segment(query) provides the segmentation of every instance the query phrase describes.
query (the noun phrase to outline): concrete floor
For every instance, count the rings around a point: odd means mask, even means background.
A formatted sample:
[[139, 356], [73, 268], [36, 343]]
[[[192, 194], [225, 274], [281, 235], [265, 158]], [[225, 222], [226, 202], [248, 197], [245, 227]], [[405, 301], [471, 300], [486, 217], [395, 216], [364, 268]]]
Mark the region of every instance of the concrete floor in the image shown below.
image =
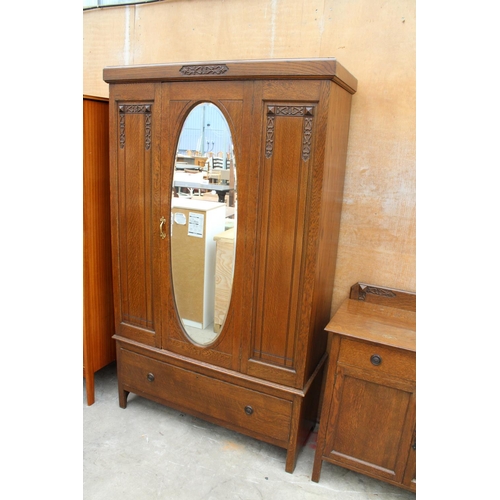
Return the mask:
[[299, 454], [294, 474], [285, 473], [285, 450], [233, 432], [134, 395], [129, 394], [127, 410], [119, 408], [116, 378], [116, 365], [112, 363], [95, 374], [95, 404], [87, 406], [84, 380], [83, 395], [83, 482], [84, 500], [149, 500], [153, 499], [192, 500], [315, 500], [319, 499], [350, 500], [415, 500], [416, 494], [328, 463], [323, 464], [320, 483], [310, 481], [314, 456], [316, 433], [311, 434], [308, 443]]

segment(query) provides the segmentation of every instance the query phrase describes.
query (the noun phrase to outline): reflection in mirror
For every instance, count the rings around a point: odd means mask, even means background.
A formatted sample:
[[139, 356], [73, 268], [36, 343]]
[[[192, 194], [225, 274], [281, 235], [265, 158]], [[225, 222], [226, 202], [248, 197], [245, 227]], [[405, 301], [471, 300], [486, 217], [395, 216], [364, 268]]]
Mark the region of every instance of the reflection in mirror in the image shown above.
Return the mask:
[[202, 103], [193, 108], [184, 122], [177, 147], [173, 177], [171, 223], [171, 261], [174, 292], [177, 311], [187, 336], [196, 344], [205, 345], [212, 343], [222, 330], [228, 310], [232, 289], [236, 242], [237, 202], [236, 165], [231, 134], [227, 121], [218, 107], [211, 103]]

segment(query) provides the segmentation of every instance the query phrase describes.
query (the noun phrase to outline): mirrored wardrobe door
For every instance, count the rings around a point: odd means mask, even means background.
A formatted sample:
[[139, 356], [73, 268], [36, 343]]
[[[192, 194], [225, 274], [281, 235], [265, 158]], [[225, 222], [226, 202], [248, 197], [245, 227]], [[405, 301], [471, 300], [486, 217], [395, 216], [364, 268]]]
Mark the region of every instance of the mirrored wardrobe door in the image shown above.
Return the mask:
[[162, 163], [163, 209], [167, 228], [162, 263], [163, 275], [168, 299], [167, 336], [163, 345], [170, 350], [229, 367], [234, 367], [233, 353], [238, 354], [240, 329], [236, 324], [234, 310], [239, 310], [243, 301], [244, 288], [241, 284], [248, 258], [239, 242], [241, 222], [240, 211], [242, 199], [241, 185], [246, 186], [248, 171], [241, 173], [248, 166], [249, 140], [245, 133], [245, 106], [250, 106], [250, 98], [246, 104], [245, 93], [249, 86], [242, 82], [207, 82], [201, 86], [187, 83], [174, 83], [166, 85], [163, 103], [164, 121], [174, 132], [168, 146], [162, 149]]

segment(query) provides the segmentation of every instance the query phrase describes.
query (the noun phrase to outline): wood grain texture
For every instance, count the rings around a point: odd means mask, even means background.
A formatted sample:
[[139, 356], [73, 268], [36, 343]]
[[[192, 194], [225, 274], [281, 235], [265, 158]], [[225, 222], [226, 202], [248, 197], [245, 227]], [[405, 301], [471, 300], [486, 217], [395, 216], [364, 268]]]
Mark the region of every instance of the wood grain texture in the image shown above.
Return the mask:
[[331, 332], [335, 332], [349, 337], [373, 342], [415, 352], [416, 348], [416, 313], [411, 311], [346, 299], [324, 330]]
[[115, 342], [111, 339], [114, 332], [114, 323], [111, 260], [109, 193], [109, 150], [108, 133], [109, 123], [108, 100], [83, 95], [83, 223], [84, 235], [83, 239], [84, 311], [84, 330], [83, 334], [84, 354], [84, 374], [86, 381], [87, 402], [90, 406], [95, 401], [94, 388], [94, 373], [115, 360]]

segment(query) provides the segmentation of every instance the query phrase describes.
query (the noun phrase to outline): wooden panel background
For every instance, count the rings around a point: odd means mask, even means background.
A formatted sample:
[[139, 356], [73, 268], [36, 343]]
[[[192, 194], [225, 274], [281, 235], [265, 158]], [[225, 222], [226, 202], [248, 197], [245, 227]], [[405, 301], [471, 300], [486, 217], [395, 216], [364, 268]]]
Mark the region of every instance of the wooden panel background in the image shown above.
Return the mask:
[[415, 232], [415, 119], [416, 77], [415, 34], [416, 0], [297, 0], [290, 2], [271, 0], [189, 0], [166, 0], [158, 3], [87, 11], [83, 13], [84, 48], [84, 92], [108, 97], [108, 85], [101, 79], [104, 66], [190, 61], [314, 57], [336, 57], [358, 80], [358, 92], [353, 96], [346, 173], [338, 252], [335, 286], [332, 304], [332, 314], [349, 294], [350, 286], [359, 281], [412, 291], [416, 291]]
[[83, 193], [84, 263], [83, 267], [84, 283], [84, 375], [86, 379], [87, 403], [94, 404], [94, 373], [114, 360], [116, 356], [115, 343], [111, 338], [114, 332], [114, 319], [112, 286], [109, 187], [109, 144], [108, 139], [109, 105], [107, 100], [84, 96], [83, 103], [83, 155]]

